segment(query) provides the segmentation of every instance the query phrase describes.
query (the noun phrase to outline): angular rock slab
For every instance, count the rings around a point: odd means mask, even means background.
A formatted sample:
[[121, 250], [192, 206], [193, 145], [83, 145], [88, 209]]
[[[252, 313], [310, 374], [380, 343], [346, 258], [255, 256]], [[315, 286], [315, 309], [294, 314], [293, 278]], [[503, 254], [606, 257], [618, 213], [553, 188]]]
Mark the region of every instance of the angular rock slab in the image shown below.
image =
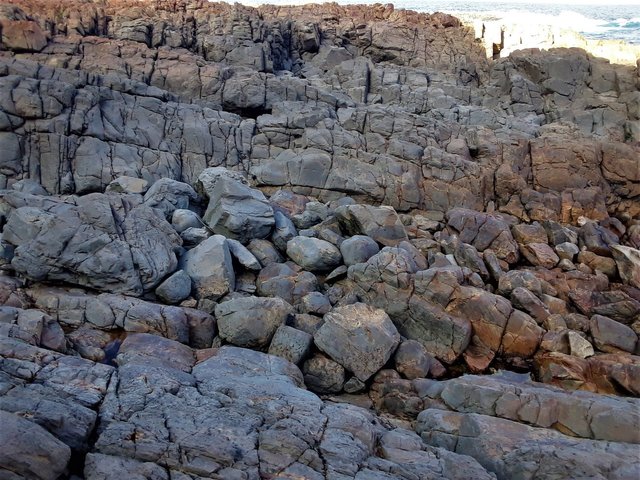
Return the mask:
[[[269, 236], [275, 224], [273, 209], [262, 192], [251, 188], [244, 183], [230, 176], [225, 173], [222, 173], [212, 182], [213, 186], [207, 183], [208, 188], [209, 204], [203, 218], [204, 220], [214, 232], [239, 241], [244, 244], [256, 238], [263, 239]], [[199, 177], [201, 178], [208, 172], [206, 171]]]
[[297, 236], [287, 242], [287, 255], [297, 264], [306, 270], [313, 271], [330, 271], [339, 265], [342, 259], [340, 250], [332, 244], [324, 240], [309, 237]]
[[280, 298], [251, 297], [235, 298], [216, 305], [215, 312], [220, 336], [231, 344], [247, 348], [258, 348], [267, 346], [280, 326], [284, 325], [288, 317], [293, 314], [293, 307]]
[[38, 425], [16, 415], [0, 410], [0, 446], [0, 477], [10, 479], [25, 478], [43, 480], [55, 480], [65, 471], [71, 456], [70, 448]]
[[385, 365], [400, 343], [400, 336], [395, 326], [389, 317], [383, 310], [374, 308], [366, 304], [358, 303], [336, 308], [324, 316], [324, 323], [314, 335], [314, 341], [319, 348], [351, 372], [362, 381], [365, 381]]
[[396, 212], [392, 207], [386, 206], [376, 207], [368, 205], [347, 205], [337, 208], [335, 214], [344, 230], [351, 235], [365, 235], [386, 246], [395, 246], [400, 242], [408, 239], [405, 229]]
[[616, 262], [621, 279], [626, 283], [636, 288], [640, 288], [640, 250], [626, 246], [618, 245], [613, 245], [611, 248], [611, 252]]
[[134, 472], [161, 479], [165, 478], [152, 465], [157, 465], [170, 472], [172, 478], [303, 478], [312, 480], [328, 478], [394, 478], [412, 480], [416, 478], [462, 479], [454, 465], [463, 466], [466, 474], [483, 480], [493, 478], [471, 458], [457, 456], [422, 444], [414, 433], [403, 430], [388, 432], [371, 412], [351, 405], [323, 403], [317, 396], [302, 388], [302, 375], [294, 365], [280, 358], [249, 350], [226, 346], [214, 351], [196, 352], [199, 358], [193, 366], [182, 364], [175, 369], [164, 362], [166, 345], [158, 345], [157, 349], [147, 348], [143, 354], [120, 359], [117, 379], [100, 409], [102, 427], [95, 448], [88, 458], [85, 473], [88, 478], [102, 478], [99, 473], [111, 467], [111, 478], [128, 478]]
[[[73, 203], [46, 199], [54, 205], [48, 208], [23, 206], [12, 211], [3, 232], [3, 239], [16, 247], [12, 265], [18, 273], [36, 281], [61, 281], [113, 293], [124, 293], [137, 296], [152, 289], [168, 274], [174, 271], [177, 265], [175, 251], [183, 242], [170, 225], [157, 210], [142, 205], [129, 210], [123, 197], [98, 194], [91, 194], [76, 198]], [[31, 196], [21, 203], [37, 202], [40, 197]]]
[[571, 392], [541, 383], [528, 381], [520, 383], [514, 383], [496, 376], [479, 376], [467, 375], [438, 384], [442, 389], [439, 395], [447, 407], [455, 411], [465, 413], [475, 413], [498, 417], [539, 427], [553, 428], [565, 434], [590, 439], [640, 444], [640, 399], [595, 394], [579, 391]]
[[235, 289], [235, 275], [230, 251], [224, 236], [220, 235], [213, 235], [202, 242], [182, 256], [179, 264], [181, 269], [191, 278], [194, 295], [198, 298], [215, 301]]
[[428, 409], [419, 414], [416, 430], [428, 444], [448, 449], [457, 453], [473, 457], [488, 470], [495, 473], [499, 480], [508, 480], [516, 478], [545, 479], [586, 478], [632, 480], [640, 476], [640, 461], [637, 455], [637, 445], [573, 438], [552, 430], [532, 427], [504, 419], [471, 413], [448, 412], [443, 410]]

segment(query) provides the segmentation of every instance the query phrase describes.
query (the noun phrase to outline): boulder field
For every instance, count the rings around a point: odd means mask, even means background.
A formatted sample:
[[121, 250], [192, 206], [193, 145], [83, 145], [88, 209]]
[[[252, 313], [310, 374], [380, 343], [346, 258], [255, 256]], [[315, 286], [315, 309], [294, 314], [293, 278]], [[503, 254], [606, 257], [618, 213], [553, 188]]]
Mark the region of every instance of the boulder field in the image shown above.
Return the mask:
[[567, 479], [638, 480], [640, 467], [640, 67], [614, 64], [578, 49], [518, 50], [493, 61], [470, 29], [453, 16], [396, 10], [390, 5], [354, 6], [249, 7], [201, 1], [61, 0], [14, 0], [0, 5], [0, 479], [292, 480]]

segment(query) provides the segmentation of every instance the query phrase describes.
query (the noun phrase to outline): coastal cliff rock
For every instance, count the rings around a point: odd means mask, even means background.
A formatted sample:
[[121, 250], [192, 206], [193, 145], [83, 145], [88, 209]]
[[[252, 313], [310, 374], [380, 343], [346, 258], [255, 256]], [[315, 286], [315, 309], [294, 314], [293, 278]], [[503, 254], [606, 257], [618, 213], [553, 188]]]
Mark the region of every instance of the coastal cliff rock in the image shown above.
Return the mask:
[[515, 50], [503, 58], [490, 59], [471, 29], [452, 16], [396, 10], [392, 5], [354, 6], [249, 7], [193, 0], [11, 0], [0, 8], [0, 444], [0, 477], [58, 479], [461, 479], [639, 478], [640, 366], [640, 79], [637, 65], [615, 64], [576, 48]]

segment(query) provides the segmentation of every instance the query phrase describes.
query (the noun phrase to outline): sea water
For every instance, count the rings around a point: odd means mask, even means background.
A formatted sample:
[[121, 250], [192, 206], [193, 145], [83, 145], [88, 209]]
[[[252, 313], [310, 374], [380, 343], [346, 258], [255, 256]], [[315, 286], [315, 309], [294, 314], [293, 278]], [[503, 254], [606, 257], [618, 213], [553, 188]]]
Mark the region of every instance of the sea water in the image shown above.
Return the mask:
[[[515, 23], [525, 21], [529, 24], [554, 25], [573, 30], [590, 39], [622, 40], [628, 43], [640, 45], [640, 0], [613, 0], [609, 3], [586, 0], [555, 2], [548, 0], [536, 2], [525, 2], [521, 0], [501, 1], [471, 0], [397, 0], [388, 2], [384, 0], [355, 0], [351, 1], [337, 0], [339, 4], [358, 3], [362, 4], [385, 3], [393, 3], [396, 8], [410, 9], [420, 12], [432, 13], [437, 11], [461, 16]], [[266, 3], [283, 5], [313, 3], [322, 3], [322, 0], [311, 1], [299, 0], [241, 0], [240, 3], [251, 5]]]

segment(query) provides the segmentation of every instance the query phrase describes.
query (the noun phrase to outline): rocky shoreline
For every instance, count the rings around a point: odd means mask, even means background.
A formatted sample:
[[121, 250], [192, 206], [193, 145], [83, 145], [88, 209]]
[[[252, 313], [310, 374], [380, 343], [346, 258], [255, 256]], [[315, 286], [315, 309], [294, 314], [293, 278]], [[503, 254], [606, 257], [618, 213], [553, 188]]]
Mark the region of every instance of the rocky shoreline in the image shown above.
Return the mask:
[[635, 66], [640, 59], [640, 45], [629, 44], [621, 40], [590, 39], [573, 30], [571, 25], [549, 25], [541, 23], [532, 23], [530, 19], [524, 19], [520, 21], [513, 19], [495, 19], [489, 15], [471, 14], [460, 15], [460, 21], [474, 29], [476, 39], [481, 41], [486, 50], [489, 57], [504, 58], [516, 50], [535, 48], [547, 50], [557, 48], [581, 48], [593, 56], [607, 59], [612, 63]]
[[16, 0], [0, 5], [0, 224], [0, 478], [15, 479], [468, 479], [638, 479], [640, 466], [640, 75], [637, 65], [619, 65], [577, 49], [522, 50], [491, 60], [471, 29], [450, 15], [395, 11], [391, 5], [360, 6], [250, 7], [196, 1], [94, 1]]

